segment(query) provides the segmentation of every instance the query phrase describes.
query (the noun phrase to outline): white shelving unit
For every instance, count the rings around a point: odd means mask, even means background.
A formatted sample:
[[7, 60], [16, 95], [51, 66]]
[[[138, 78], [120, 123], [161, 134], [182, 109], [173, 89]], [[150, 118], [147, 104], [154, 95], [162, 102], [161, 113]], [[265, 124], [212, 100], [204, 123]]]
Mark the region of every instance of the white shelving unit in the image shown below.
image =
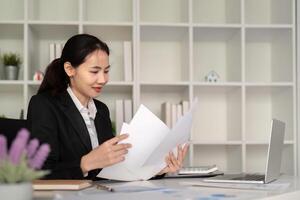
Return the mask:
[[[192, 128], [191, 145], [185, 164], [190, 166], [217, 164], [220, 169], [227, 171], [264, 172], [270, 129], [270, 122], [273, 117], [286, 121], [286, 131], [282, 167], [282, 173], [295, 174], [300, 170], [297, 150], [299, 118], [297, 114], [297, 92], [300, 87], [296, 80], [296, 0], [86, 0], [54, 0], [50, 1], [32, 0], [0, 0], [0, 53], [10, 51], [19, 53], [23, 59], [19, 79], [15, 81], [4, 80], [2, 65], [0, 69], [0, 114], [12, 118], [18, 118], [22, 109], [26, 111], [30, 97], [36, 93], [40, 83], [31, 80], [34, 72], [39, 69], [45, 69], [49, 62], [49, 43], [63, 43], [74, 34], [81, 33], [93, 34], [107, 42], [111, 49], [110, 62], [112, 66], [110, 74], [110, 81], [99, 98], [110, 107], [112, 121], [115, 119], [115, 99], [132, 99], [135, 111], [141, 102], [151, 109], [157, 116], [161, 117], [161, 104], [166, 101], [177, 103], [183, 100], [191, 101], [198, 96], [199, 101], [194, 117], [194, 123]], [[123, 41], [131, 41], [133, 48], [133, 81], [128, 82], [124, 81]], [[220, 81], [216, 83], [205, 82], [204, 75], [213, 70], [220, 74]]]

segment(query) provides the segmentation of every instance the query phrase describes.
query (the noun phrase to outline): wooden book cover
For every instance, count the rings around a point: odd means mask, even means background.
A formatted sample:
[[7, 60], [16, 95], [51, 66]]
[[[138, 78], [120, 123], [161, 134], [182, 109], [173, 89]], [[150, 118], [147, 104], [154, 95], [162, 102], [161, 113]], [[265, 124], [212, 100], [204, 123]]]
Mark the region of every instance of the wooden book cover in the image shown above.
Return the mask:
[[92, 181], [88, 180], [35, 180], [31, 183], [33, 183], [33, 189], [36, 190], [78, 190], [86, 188], [92, 186]]

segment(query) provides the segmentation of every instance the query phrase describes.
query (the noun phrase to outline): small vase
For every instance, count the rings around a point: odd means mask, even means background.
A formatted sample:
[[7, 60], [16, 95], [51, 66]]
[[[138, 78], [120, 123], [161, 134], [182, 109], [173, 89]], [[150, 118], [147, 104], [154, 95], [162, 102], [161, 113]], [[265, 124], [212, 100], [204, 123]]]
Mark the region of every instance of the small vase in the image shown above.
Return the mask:
[[0, 189], [1, 199], [6, 200], [32, 200], [33, 191], [32, 184], [31, 182], [23, 182], [25, 183], [20, 183], [6, 184], [0, 183]]
[[18, 80], [18, 76], [19, 68], [18, 66], [8, 65], [9, 66], [4, 66], [5, 70], [5, 79], [8, 80]]

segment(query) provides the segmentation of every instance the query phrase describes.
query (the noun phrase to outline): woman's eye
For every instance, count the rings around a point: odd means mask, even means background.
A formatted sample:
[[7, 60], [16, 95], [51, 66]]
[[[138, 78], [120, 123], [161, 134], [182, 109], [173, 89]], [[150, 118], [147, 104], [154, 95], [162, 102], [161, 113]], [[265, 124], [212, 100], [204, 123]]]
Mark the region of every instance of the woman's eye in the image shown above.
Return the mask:
[[109, 73], [109, 70], [107, 70], [103, 72], [106, 74]]
[[91, 71], [91, 73], [97, 74], [99, 72], [97, 71]]

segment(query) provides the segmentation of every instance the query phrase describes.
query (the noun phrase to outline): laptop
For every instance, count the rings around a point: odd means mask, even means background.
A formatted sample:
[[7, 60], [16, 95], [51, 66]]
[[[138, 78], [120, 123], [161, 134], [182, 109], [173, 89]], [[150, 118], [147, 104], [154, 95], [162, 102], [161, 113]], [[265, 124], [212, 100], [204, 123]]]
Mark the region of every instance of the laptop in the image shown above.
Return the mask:
[[275, 180], [279, 177], [280, 173], [281, 162], [283, 145], [284, 139], [285, 127], [285, 123], [281, 121], [276, 119], [272, 119], [271, 126], [271, 132], [269, 145], [268, 150], [267, 162], [266, 167], [265, 174], [252, 173], [250, 174], [246, 173], [234, 174], [227, 174], [206, 179], [202, 180], [206, 182], [222, 183], [220, 182], [235, 183], [269, 183]]

